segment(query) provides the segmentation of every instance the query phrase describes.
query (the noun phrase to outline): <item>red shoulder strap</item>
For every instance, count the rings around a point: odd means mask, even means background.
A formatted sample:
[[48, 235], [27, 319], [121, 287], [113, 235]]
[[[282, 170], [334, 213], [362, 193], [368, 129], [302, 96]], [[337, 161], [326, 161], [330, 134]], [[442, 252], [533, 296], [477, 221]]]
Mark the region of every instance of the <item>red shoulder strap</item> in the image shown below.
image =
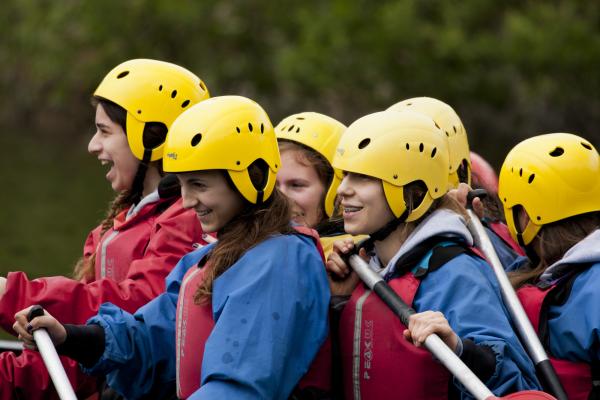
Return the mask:
[[320, 238], [316, 230], [300, 225], [292, 226], [297, 233], [311, 238], [315, 244], [324, 263], [326, 261], [323, 249], [320, 240]]

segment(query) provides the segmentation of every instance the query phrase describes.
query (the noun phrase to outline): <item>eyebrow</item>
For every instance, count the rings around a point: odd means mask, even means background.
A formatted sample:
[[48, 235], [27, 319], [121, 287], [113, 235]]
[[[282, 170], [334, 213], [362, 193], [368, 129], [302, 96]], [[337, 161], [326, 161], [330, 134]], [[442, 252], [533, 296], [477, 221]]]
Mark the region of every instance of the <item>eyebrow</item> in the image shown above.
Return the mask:
[[103, 123], [95, 123], [96, 127], [102, 129], [102, 128], [106, 129], [110, 127], [109, 126]]

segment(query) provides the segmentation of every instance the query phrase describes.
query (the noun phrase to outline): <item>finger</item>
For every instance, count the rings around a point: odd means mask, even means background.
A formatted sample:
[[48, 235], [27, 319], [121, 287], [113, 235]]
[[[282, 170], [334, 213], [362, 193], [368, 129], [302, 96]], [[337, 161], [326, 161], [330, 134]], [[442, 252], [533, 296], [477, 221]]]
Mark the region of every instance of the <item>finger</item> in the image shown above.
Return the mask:
[[342, 278], [346, 275], [343, 270], [340, 269], [337, 265], [333, 264], [329, 261], [327, 265], [327, 270], [328, 274], [334, 278]]
[[33, 341], [33, 337], [31, 333], [32, 332], [28, 332], [26, 326], [16, 323], [13, 326], [13, 330], [21, 337], [25, 340], [25, 339]]
[[475, 213], [480, 219], [484, 217], [485, 215], [485, 211], [483, 203], [480, 198], [475, 198], [473, 201], [473, 209]]
[[349, 272], [349, 268], [345, 262], [340, 255], [332, 253], [329, 258], [326, 264], [326, 267], [336, 271], [336, 274], [340, 276], [346, 276]]

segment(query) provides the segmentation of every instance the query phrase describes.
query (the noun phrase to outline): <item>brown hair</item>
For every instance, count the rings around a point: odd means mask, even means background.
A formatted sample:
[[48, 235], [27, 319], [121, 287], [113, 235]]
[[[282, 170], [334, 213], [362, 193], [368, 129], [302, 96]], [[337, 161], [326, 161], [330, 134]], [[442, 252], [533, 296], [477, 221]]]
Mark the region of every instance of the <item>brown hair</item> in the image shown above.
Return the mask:
[[319, 212], [320, 216], [320, 224], [326, 222], [327, 218], [324, 201], [325, 201], [325, 196], [333, 179], [334, 173], [333, 169], [329, 162], [321, 154], [309, 147], [303, 144], [284, 139], [279, 139], [278, 142], [280, 153], [287, 151], [296, 151], [299, 156], [296, 159], [300, 164], [314, 168], [320, 181], [323, 185], [325, 189], [325, 193], [320, 203], [320, 208]]
[[[243, 211], [232, 220], [218, 233], [218, 240], [207, 261], [209, 268], [203, 281], [198, 288], [195, 294], [194, 300], [196, 304], [204, 304], [210, 300], [214, 280], [222, 274], [238, 260], [245, 252], [271, 236], [281, 234], [291, 234], [293, 230], [290, 225], [291, 213], [291, 208], [287, 199], [276, 187], [268, 200], [261, 204], [254, 204], [248, 203]], [[249, 167], [250, 177], [255, 186], [262, 186], [255, 184], [264, 180], [267, 171], [258, 165], [254, 164]], [[222, 171], [230, 184], [237, 194], [238, 193], [226, 172]]]
[[[101, 223], [101, 227], [100, 237], [113, 227], [114, 219], [119, 213], [135, 204], [141, 199], [143, 192], [143, 187], [137, 187], [118, 193], [111, 202], [104, 218]], [[117, 124], [126, 132], [127, 111], [123, 108], [115, 103], [103, 98], [97, 97], [92, 97], [91, 103], [94, 108], [101, 105], [111, 121]], [[145, 124], [143, 135], [144, 146], [148, 148], [154, 148], [161, 144], [165, 140], [168, 128], [163, 124], [159, 123], [149, 122]], [[89, 257], [84, 256], [79, 259], [75, 265], [73, 275], [75, 279], [80, 280], [85, 279], [89, 281], [94, 279], [95, 275], [95, 262], [96, 252], [94, 251]], [[159, 161], [154, 163], [162, 176], [162, 163]]]
[[556, 222], [544, 225], [530, 245], [534, 249], [540, 260], [538, 264], [515, 272], [509, 273], [509, 278], [513, 286], [517, 288], [529, 282], [535, 282], [544, 271], [551, 265], [562, 258], [568, 250], [595, 230], [600, 228], [600, 212], [593, 212], [570, 217]]

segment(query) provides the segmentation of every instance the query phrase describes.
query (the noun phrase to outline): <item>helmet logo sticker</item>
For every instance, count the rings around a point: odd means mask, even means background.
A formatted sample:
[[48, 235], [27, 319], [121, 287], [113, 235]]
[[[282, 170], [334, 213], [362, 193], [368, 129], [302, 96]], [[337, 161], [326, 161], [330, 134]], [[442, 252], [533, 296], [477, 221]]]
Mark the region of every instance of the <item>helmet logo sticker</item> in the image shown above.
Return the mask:
[[342, 148], [337, 148], [337, 150], [336, 150], [338, 154], [340, 154], [342, 157], [344, 154], [345, 150]]
[[167, 157], [174, 159], [172, 160], [177, 160], [177, 153], [173, 152], [171, 152], [167, 154]]

